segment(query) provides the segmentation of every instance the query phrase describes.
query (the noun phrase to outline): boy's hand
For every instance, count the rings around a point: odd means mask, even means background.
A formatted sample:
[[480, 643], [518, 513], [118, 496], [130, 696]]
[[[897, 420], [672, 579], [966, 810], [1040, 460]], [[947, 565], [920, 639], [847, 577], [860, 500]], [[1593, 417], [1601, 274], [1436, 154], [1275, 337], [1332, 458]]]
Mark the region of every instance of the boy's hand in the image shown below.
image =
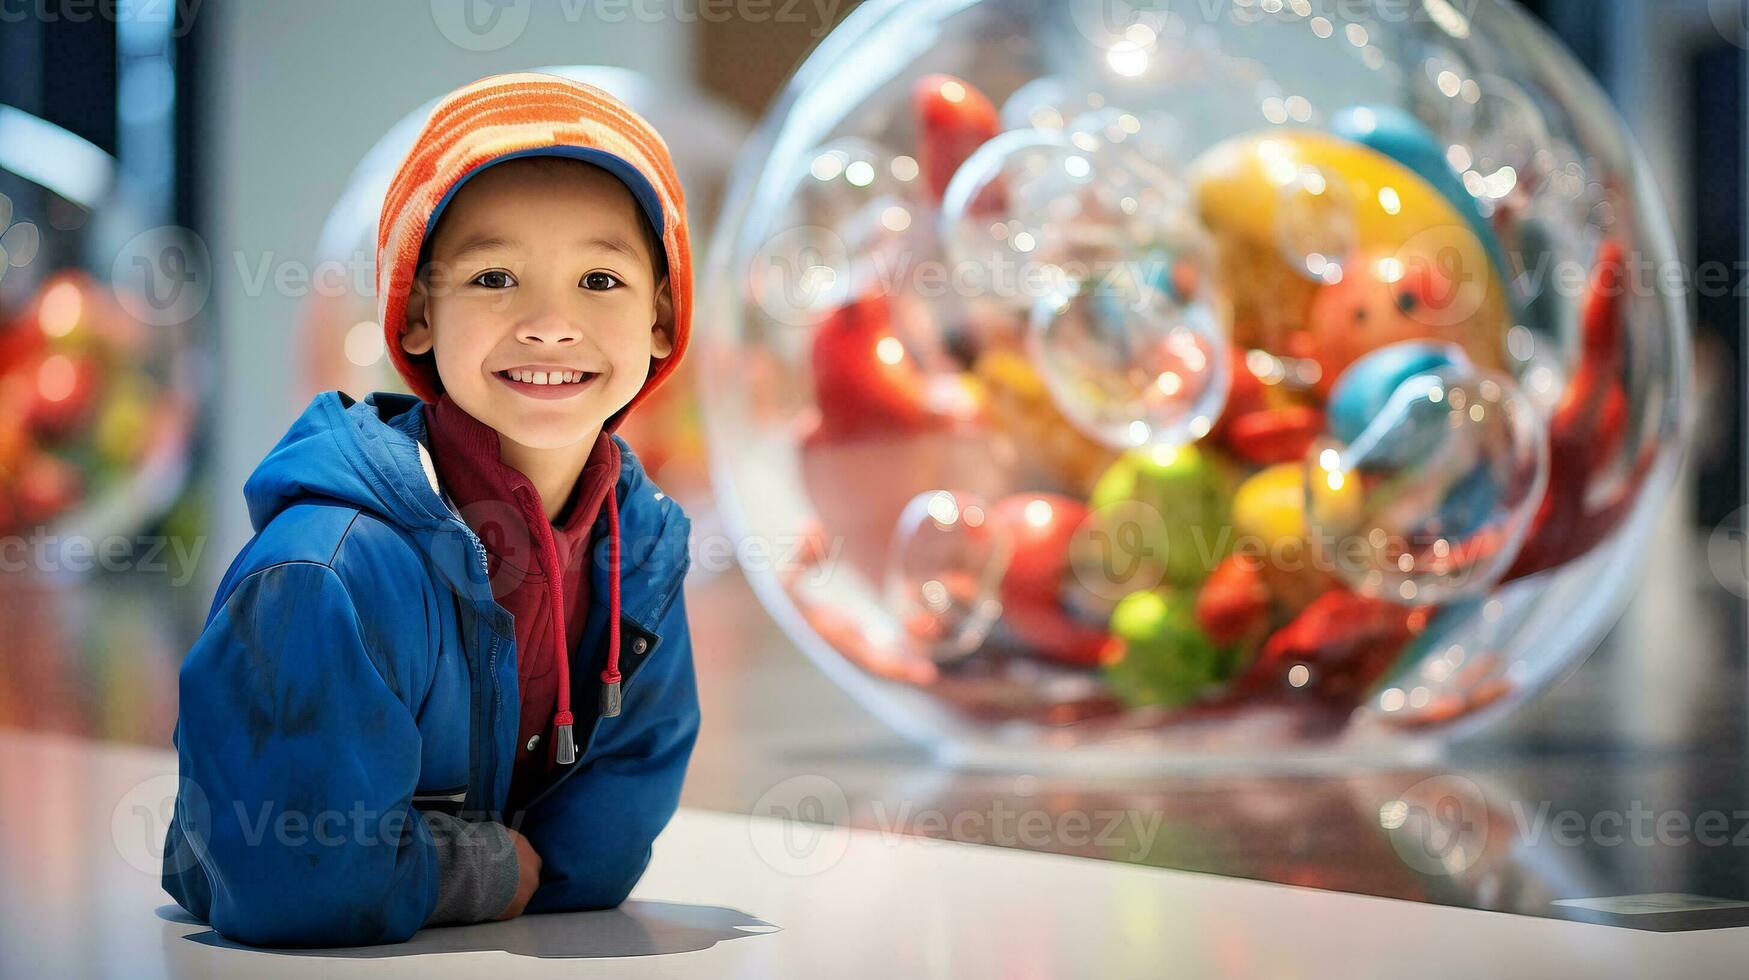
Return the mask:
[[501, 921], [519, 916], [533, 896], [540, 882], [541, 858], [526, 838], [513, 828], [505, 827], [512, 841], [518, 858], [519, 880], [515, 893], [510, 903], [496, 920]]

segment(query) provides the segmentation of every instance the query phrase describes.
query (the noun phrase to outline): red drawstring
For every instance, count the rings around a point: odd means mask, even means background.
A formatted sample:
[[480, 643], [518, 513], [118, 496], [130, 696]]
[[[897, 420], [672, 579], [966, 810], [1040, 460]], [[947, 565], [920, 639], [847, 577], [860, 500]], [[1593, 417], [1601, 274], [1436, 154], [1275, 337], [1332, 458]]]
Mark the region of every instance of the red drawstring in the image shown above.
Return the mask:
[[[563, 603], [563, 582], [551, 525], [524, 484], [513, 488], [522, 492], [521, 498], [528, 522], [537, 529], [540, 537], [539, 560], [547, 575], [551, 613], [552, 652], [559, 676], [556, 709], [553, 719], [557, 732], [555, 742], [556, 760], [567, 765], [575, 761], [574, 719], [570, 702], [571, 689]], [[620, 641], [620, 541], [616, 486], [610, 486], [606, 499], [609, 528], [610, 573], [609, 644], [606, 668], [602, 672], [601, 717], [612, 717], [619, 714], [621, 676], [618, 669]]]
[[609, 631], [610, 639], [606, 667], [601, 674], [602, 684], [617, 687], [621, 680], [619, 669], [620, 633], [620, 535], [617, 504], [617, 487], [610, 487], [606, 500], [610, 540], [610, 608]]

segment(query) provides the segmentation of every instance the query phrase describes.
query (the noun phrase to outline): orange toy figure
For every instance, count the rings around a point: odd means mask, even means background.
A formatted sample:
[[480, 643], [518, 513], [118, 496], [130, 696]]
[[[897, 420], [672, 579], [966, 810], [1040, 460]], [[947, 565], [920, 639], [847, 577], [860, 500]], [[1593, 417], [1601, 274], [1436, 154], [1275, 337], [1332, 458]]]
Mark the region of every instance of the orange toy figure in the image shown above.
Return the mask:
[[1644, 450], [1619, 491], [1600, 505], [1591, 500], [1590, 488], [1619, 451], [1626, 432], [1627, 398], [1620, 378], [1625, 346], [1624, 306], [1626, 291], [1623, 245], [1616, 238], [1603, 241], [1588, 288], [1581, 326], [1579, 362], [1550, 420], [1550, 463], [1548, 487], [1526, 541], [1507, 576], [1507, 581], [1553, 568], [1585, 553], [1620, 523], [1633, 504], [1652, 462], [1651, 446]]
[[913, 102], [919, 134], [917, 142], [920, 168], [931, 203], [939, 203], [955, 172], [974, 151], [1001, 130], [997, 110], [987, 97], [965, 80], [944, 74], [931, 74], [919, 79], [913, 89]]
[[[1306, 330], [1289, 336], [1289, 353], [1316, 361], [1321, 369], [1315, 387], [1326, 398], [1342, 373], [1358, 359], [1379, 348], [1405, 340], [1435, 340], [1470, 348], [1472, 339], [1466, 334], [1471, 312], [1455, 306], [1465, 294], [1457, 288], [1451, 272], [1440, 267], [1435, 258], [1407, 253], [1375, 252], [1361, 255], [1345, 264], [1342, 281], [1322, 287], [1312, 305]], [[1491, 363], [1499, 358], [1496, 351], [1491, 356], [1475, 358], [1480, 363]]]
[[1342, 257], [1337, 271], [1345, 282], [1368, 257], [1399, 256], [1407, 266], [1414, 256], [1435, 256], [1456, 291], [1442, 301], [1449, 329], [1479, 366], [1498, 369], [1503, 361], [1506, 330], [1511, 321], [1506, 288], [1485, 245], [1470, 231], [1467, 221], [1434, 186], [1398, 162], [1366, 146], [1325, 133], [1307, 130], [1275, 130], [1233, 138], [1208, 149], [1191, 165], [1190, 174], [1200, 216], [1217, 243], [1221, 276], [1233, 293], [1233, 336], [1239, 345], [1290, 354], [1289, 338], [1313, 321], [1311, 311], [1335, 273], [1327, 266], [1309, 267], [1305, 250], [1315, 248], [1320, 257]]

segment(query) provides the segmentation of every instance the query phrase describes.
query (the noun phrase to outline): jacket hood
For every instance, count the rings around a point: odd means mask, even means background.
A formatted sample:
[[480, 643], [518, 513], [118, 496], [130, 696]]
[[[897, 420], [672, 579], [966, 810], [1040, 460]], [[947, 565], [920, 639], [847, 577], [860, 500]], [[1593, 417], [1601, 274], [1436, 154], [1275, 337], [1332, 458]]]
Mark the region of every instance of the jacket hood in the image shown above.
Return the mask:
[[287, 508], [310, 497], [328, 497], [370, 512], [413, 532], [446, 524], [452, 516], [436, 490], [435, 469], [421, 440], [425, 422], [412, 411], [419, 403], [411, 396], [375, 391], [360, 402], [339, 391], [325, 391], [314, 398], [246, 480], [243, 490], [253, 528], [258, 533]]
[[445, 205], [466, 180], [487, 167], [514, 157], [533, 155], [571, 156], [603, 167], [627, 185], [664, 245], [674, 321], [673, 351], [667, 358], [655, 359], [641, 391], [604, 426], [610, 431], [677, 368], [689, 342], [692, 299], [691, 255], [683, 191], [665, 143], [649, 123], [603, 89], [559, 76], [534, 71], [487, 76], [452, 92], [435, 107], [391, 183], [379, 218], [376, 281], [379, 317], [391, 361], [415, 395], [427, 402], [435, 401], [443, 389], [431, 358], [408, 355], [399, 343], [406, 324], [406, 305], [423, 245]]

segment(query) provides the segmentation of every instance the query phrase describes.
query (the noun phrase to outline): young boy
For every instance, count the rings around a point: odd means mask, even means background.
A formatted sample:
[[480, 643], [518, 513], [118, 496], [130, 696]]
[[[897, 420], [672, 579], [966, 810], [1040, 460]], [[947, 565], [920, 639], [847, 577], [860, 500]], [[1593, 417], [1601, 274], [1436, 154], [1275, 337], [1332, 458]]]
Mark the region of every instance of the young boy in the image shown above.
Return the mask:
[[376, 391], [359, 402], [336, 390], [317, 396], [244, 485], [255, 534], [224, 575], [201, 636], [182, 666], [176, 734], [182, 784], [165, 848], [164, 887], [187, 910], [233, 940], [267, 946], [351, 946], [405, 941], [423, 926], [619, 905], [643, 873], [653, 840], [672, 815], [697, 731], [698, 711], [683, 587], [689, 519], [652, 484], [615, 428], [675, 368], [687, 345], [692, 295], [683, 195], [664, 144], [647, 123], [601, 90], [548, 74], [493, 75], [455, 91], [436, 108], [392, 183], [380, 217], [377, 286], [389, 354], [417, 397]]

